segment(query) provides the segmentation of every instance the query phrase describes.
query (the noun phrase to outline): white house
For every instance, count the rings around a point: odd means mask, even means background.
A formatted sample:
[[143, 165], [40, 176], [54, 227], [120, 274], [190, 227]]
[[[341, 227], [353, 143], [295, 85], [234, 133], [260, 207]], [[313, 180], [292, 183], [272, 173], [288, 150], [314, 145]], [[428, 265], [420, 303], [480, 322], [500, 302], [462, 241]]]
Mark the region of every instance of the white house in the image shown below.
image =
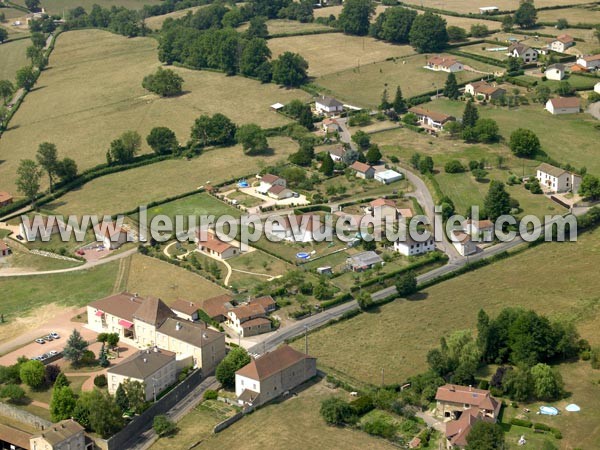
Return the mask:
[[499, 11], [499, 8], [496, 6], [489, 6], [487, 7], [480, 7], [479, 10], [480, 14], [488, 14], [495, 13]]
[[477, 246], [472, 240], [471, 236], [459, 230], [454, 230], [451, 234], [451, 240], [454, 246], [457, 250], [462, 256], [467, 256], [476, 252], [477, 250]]
[[443, 130], [444, 126], [447, 122], [455, 120], [454, 117], [443, 113], [432, 111], [416, 106], [410, 108], [408, 112], [415, 114], [420, 124], [424, 127], [429, 128], [435, 130]]
[[343, 112], [343, 104], [335, 98], [323, 95], [319, 97], [315, 100], [315, 108], [317, 113], [322, 114], [329, 115], [333, 115], [337, 113]]
[[177, 366], [175, 353], [155, 348], [139, 351], [126, 359], [117, 365], [109, 368], [107, 372], [108, 390], [111, 395], [115, 394], [119, 386], [126, 380], [137, 381], [143, 384], [144, 388], [146, 401], [151, 401], [163, 391], [172, 385], [177, 381]]
[[289, 189], [283, 186], [279, 185], [274, 185], [267, 191], [267, 195], [271, 198], [278, 200], [289, 198], [293, 196], [293, 192]]
[[337, 147], [330, 150], [328, 150], [328, 152], [331, 158], [334, 162], [338, 162], [342, 161], [344, 154], [345, 156], [346, 150], [342, 147]]
[[328, 133], [332, 133], [339, 132], [341, 128], [339, 124], [336, 119], [328, 118], [326, 118], [322, 123], [322, 128], [324, 132]]
[[285, 179], [273, 174], [265, 174], [260, 177], [260, 184], [257, 190], [260, 193], [266, 195], [269, 190], [274, 186], [278, 186], [287, 187], [287, 182]]
[[507, 56], [510, 56], [522, 59], [524, 63], [529, 63], [537, 61], [538, 57], [538, 51], [524, 44], [520, 43], [512, 43], [509, 47]]
[[547, 191], [556, 193], [569, 192], [577, 193], [582, 180], [581, 176], [563, 169], [551, 165], [543, 162], [537, 169], [536, 176], [542, 188]]
[[398, 210], [396, 204], [392, 199], [379, 198], [370, 202], [368, 210], [373, 216], [378, 217], [392, 219], [396, 219], [398, 215]]
[[391, 170], [386, 170], [375, 173], [374, 178], [375, 180], [387, 185], [388, 184], [404, 179], [402, 174], [390, 169]]
[[407, 235], [405, 240], [399, 240], [395, 241], [393, 246], [394, 250], [405, 256], [414, 256], [430, 252], [435, 250], [435, 243], [433, 238], [431, 236], [428, 240], [422, 241], [417, 241], [413, 239]]
[[285, 394], [316, 375], [316, 359], [298, 351], [285, 344], [277, 349], [252, 360], [248, 364], [237, 371], [235, 375], [235, 390], [239, 406], [258, 406], [281, 395]]
[[464, 224], [464, 229], [466, 233], [470, 235], [486, 242], [489, 242], [493, 240], [494, 228], [494, 224], [489, 220], [477, 220], [467, 219]]
[[594, 90], [595, 92], [600, 94], [600, 82], [596, 84], [594, 88]]
[[117, 228], [113, 223], [103, 223], [94, 227], [95, 236], [97, 241], [102, 243], [105, 248], [110, 250], [117, 249], [122, 245], [127, 242], [129, 238], [128, 231], [122, 227]]
[[240, 254], [241, 252], [240, 248], [235, 246], [230, 243], [220, 240], [217, 235], [209, 231], [204, 232], [200, 230], [197, 230], [195, 240], [199, 250], [207, 254], [220, 259], [225, 260]]
[[371, 166], [365, 163], [357, 161], [350, 166], [355, 172], [356, 177], [364, 179], [373, 179], [375, 174], [375, 169]]
[[564, 33], [563, 35], [558, 36], [552, 41], [550, 43], [548, 47], [551, 50], [556, 52], [563, 53], [569, 48], [575, 45], [575, 41], [573, 37]]
[[499, 98], [506, 94], [506, 90], [502, 88], [492, 85], [483, 80], [479, 81], [470, 83], [465, 86], [465, 93], [469, 94], [477, 100], [483, 100], [488, 101]]
[[554, 64], [547, 67], [544, 73], [545, 77], [550, 80], [559, 81], [563, 79], [565, 75], [565, 66], [562, 64]]
[[[72, 419], [66, 419], [54, 424], [31, 436], [27, 446], [23, 443], [17, 446], [11, 445], [3, 448], [17, 449], [24, 448], [35, 450], [92, 450], [95, 446], [93, 441], [85, 436], [84, 427]], [[20, 430], [14, 429], [15, 434], [21, 434]]]
[[588, 70], [596, 70], [600, 68], [600, 53], [595, 55], [583, 56], [577, 59], [577, 65], [581, 66]]
[[549, 112], [554, 115], [571, 114], [576, 114], [580, 112], [581, 105], [580, 104], [580, 99], [577, 97], [558, 97], [547, 100], [545, 109]]
[[193, 302], [180, 299], [171, 304], [171, 308], [174, 314], [179, 318], [190, 321], [194, 321], [199, 320], [199, 311], [200, 307]]
[[452, 57], [447, 57], [439, 55], [434, 56], [427, 60], [426, 68], [433, 71], [458, 72], [464, 70], [464, 64]]

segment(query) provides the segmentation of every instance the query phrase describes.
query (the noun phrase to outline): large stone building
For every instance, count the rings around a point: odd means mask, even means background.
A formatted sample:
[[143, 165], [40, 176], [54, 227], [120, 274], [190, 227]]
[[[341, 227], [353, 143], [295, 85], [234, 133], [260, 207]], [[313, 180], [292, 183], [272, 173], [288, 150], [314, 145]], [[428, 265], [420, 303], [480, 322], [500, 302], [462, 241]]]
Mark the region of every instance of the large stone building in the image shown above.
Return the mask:
[[94, 446], [93, 442], [84, 435], [84, 427], [72, 419], [67, 419], [54, 424], [49, 428], [38, 434], [33, 435], [30, 439], [29, 446], [30, 450], [92, 450]]

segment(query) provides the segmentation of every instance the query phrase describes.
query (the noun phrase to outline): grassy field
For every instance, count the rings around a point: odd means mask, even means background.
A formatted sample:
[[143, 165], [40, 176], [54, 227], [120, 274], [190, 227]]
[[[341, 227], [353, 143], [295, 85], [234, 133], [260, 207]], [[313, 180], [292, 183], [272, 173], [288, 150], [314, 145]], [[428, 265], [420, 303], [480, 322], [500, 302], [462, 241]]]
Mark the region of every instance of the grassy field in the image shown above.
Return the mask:
[[[499, 126], [501, 135], [508, 139], [512, 131], [521, 127], [530, 129], [536, 133], [541, 142], [543, 150], [553, 158], [564, 164], [569, 163], [577, 167], [586, 166], [591, 173], [600, 173], [600, 161], [599, 154], [590, 143], [595, 142], [600, 136], [600, 131], [595, 128], [597, 121], [587, 114], [554, 116], [543, 110], [543, 105], [534, 104], [530, 106], [523, 106], [516, 109], [497, 108], [492, 106], [484, 107], [479, 107], [480, 116], [496, 120]], [[464, 103], [444, 100], [439, 100], [427, 105], [430, 109], [460, 116], [464, 108]]]
[[[405, 3], [450, 11], [454, 11], [462, 13], [479, 13], [479, 7], [484, 6], [497, 6], [501, 11], [510, 10], [516, 10], [519, 5], [519, 0], [499, 0], [491, 3], [491, 4], [461, 0], [410, 0]], [[586, 3], [592, 3], [592, 1], [580, 0], [536, 0], [535, 5], [537, 8], [561, 5], [568, 5]]]
[[[372, 437], [365, 433], [348, 429], [327, 426], [319, 414], [320, 401], [332, 395], [338, 395], [350, 400], [349, 394], [328, 388], [323, 381], [301, 391], [297, 397], [290, 398], [280, 403], [270, 404], [247, 416], [227, 429], [220, 433], [206, 438], [202, 443], [200, 448], [212, 449], [239, 448], [241, 441], [245, 449], [283, 448], [291, 450], [301, 450], [314, 447], [317, 443], [309, 444], [308, 439], [318, 440], [318, 448], [327, 449], [391, 449], [395, 447], [383, 440]], [[166, 450], [185, 447], [170, 447], [157, 447]], [[264, 427], [268, 423], [268, 430]]]
[[[214, 184], [246, 175], [258, 170], [264, 164], [271, 164], [281, 160], [287, 160], [287, 156], [297, 150], [297, 144], [288, 138], [276, 137], [268, 140], [274, 152], [268, 156], [244, 156], [241, 146], [211, 150], [189, 161], [184, 159], [169, 160], [101, 177], [86, 184], [81, 189], [70, 192], [53, 203], [45, 205], [45, 209], [65, 214], [113, 214], [132, 210], [138, 206], [179, 194], [191, 191], [210, 182]], [[160, 173], [160, 181], [155, 177]], [[237, 161], [233, 166], [231, 161]]]
[[[542, 34], [547, 34], [555, 36], [564, 34], [568, 34], [576, 38], [583, 39], [586, 41], [577, 41], [575, 46], [568, 50], [570, 54], [593, 53], [600, 46], [593, 34], [593, 30], [583, 29], [567, 29], [559, 30], [553, 27], [541, 27], [535, 30]], [[525, 35], [520, 35], [518, 28], [512, 33], [505, 33], [501, 32], [493, 35], [493, 38], [498, 40], [499, 44], [503, 46], [508, 45], [507, 40], [510, 37], [516, 37], [522, 43], [526, 45], [538, 48], [545, 45], [548, 38]]]
[[[387, 86], [392, 97], [396, 86], [400, 85], [405, 98], [415, 96], [429, 91], [442, 90], [448, 74], [444, 72], [436, 72], [422, 68], [426, 63], [428, 55], [417, 55], [406, 58], [363, 65], [362, 59], [360, 68], [353, 68], [319, 77], [315, 83], [323, 87], [342, 99], [352, 102], [364, 107], [375, 107], [379, 104], [383, 90]], [[481, 71], [494, 72], [502, 69], [498, 67], [489, 65], [465, 58], [461, 58], [461, 61]], [[484, 75], [464, 71], [455, 74], [459, 83], [480, 78]]]
[[[328, 26], [314, 22], [310, 23], [303, 23], [294, 20], [280, 19], [273, 19], [266, 22], [267, 24], [269, 35], [291, 35], [308, 32], [325, 31], [333, 29]], [[238, 31], [244, 31], [249, 27], [249, 23], [244, 23], [237, 28]]]
[[11, 240], [9, 244], [13, 252], [12, 256], [5, 258], [0, 258], [0, 271], [20, 271], [37, 270], [41, 271], [48, 270], [56, 270], [76, 266], [82, 264], [79, 262], [75, 262], [67, 261], [31, 254], [23, 247]]
[[228, 77], [220, 73], [176, 69], [185, 79], [185, 94], [175, 98], [163, 99], [144, 90], [140, 84], [144, 76], [154, 71], [158, 65], [156, 54], [157, 41], [150, 38], [127, 38], [99, 30], [85, 30], [62, 33], [50, 60], [50, 68], [42, 74], [36, 88], [29, 95], [11, 122], [9, 129], [2, 137], [0, 149], [4, 161], [0, 168], [0, 189], [13, 192], [16, 167], [20, 158], [33, 157], [40, 142], [47, 141], [56, 143], [60, 155], [73, 157], [81, 170], [103, 162], [111, 141], [127, 130], [136, 130], [143, 136], [142, 152], [150, 151], [144, 138], [154, 126], [167, 126], [174, 130], [182, 143], [187, 141], [193, 121], [202, 114], [221, 112], [237, 123], [255, 122], [264, 127], [278, 126], [287, 123], [288, 119], [271, 111], [268, 106], [276, 102], [286, 103], [295, 98], [306, 99], [309, 95], [299, 90], [290, 90], [240, 77]]
[[[438, 344], [440, 338], [456, 330], [474, 328], [478, 309], [482, 308], [493, 315], [509, 305], [530, 308], [554, 318], [571, 319], [577, 321], [581, 336], [596, 345], [600, 344], [600, 334], [597, 326], [600, 309], [600, 299], [598, 295], [598, 282], [590, 279], [590, 274], [600, 262], [600, 229], [580, 236], [578, 243], [548, 243], [508, 259], [432, 287], [422, 292], [412, 300], [398, 300], [382, 307], [379, 311], [367, 313], [312, 334], [309, 339], [311, 354], [319, 358], [320, 364], [333, 367], [360, 380], [377, 384], [380, 380], [380, 368], [385, 369], [387, 383], [403, 382], [408, 377], [426, 369], [426, 353]], [[560, 270], [548, 262], [561, 260]], [[304, 346], [303, 342], [298, 341], [293, 344], [298, 348]]]
[[[139, 10], [145, 5], [150, 5], [159, 4], [161, 0], [47, 0], [42, 3], [42, 5], [48, 13], [61, 15], [76, 7], [80, 6], [84, 7], [89, 13], [94, 3], [106, 8], [110, 8], [113, 6], [122, 6], [130, 9]], [[25, 6], [25, 0], [14, 0], [14, 3]]]
[[460, 47], [460, 51], [495, 59], [499, 61], [503, 61], [507, 58], [506, 53], [508, 51], [492, 51], [486, 50], [490, 48], [503, 47], [508, 47], [502, 43], [498, 43], [498, 45], [493, 45], [486, 42], [485, 43], [469, 45]]
[[580, 7], [568, 8], [555, 10], [539, 11], [538, 14], [538, 21], [543, 22], [554, 22], [560, 19], [566, 19], [569, 24], [575, 25], [579, 23], [592, 24], [596, 24], [600, 23], [600, 8]]
[[4, 43], [0, 45], [0, 61], [3, 61], [0, 65], [0, 79], [7, 79], [14, 83], [17, 70], [28, 64], [28, 60], [26, 56], [26, 48], [31, 45], [30, 39], [20, 39], [15, 41]]
[[[595, 84], [597, 84], [600, 80], [600, 78], [595, 78], [583, 76], [579, 76], [575, 74], [571, 74], [562, 81], [567, 81], [572, 87], [583, 90], [593, 90]], [[538, 85], [542, 84], [550, 87], [553, 92], [559, 87], [560, 83], [559, 81], [551, 80], [542, 81], [542, 79], [535, 77], [526, 75], [522, 75], [515, 78], [530, 82], [537, 81]]]
[[145, 23], [150, 29], [155, 30], [159, 30], [162, 26], [165, 20], [169, 18], [176, 19], [183, 17], [190, 12], [193, 13], [198, 10], [208, 5], [202, 5], [188, 8], [176, 11], [163, 15], [150, 17], [146, 19]]
[[336, 34], [288, 37], [272, 39], [268, 42], [274, 58], [286, 51], [299, 52], [309, 63], [309, 75], [316, 77], [352, 69], [358, 66], [362, 67], [367, 64], [382, 61], [388, 58], [405, 56], [415, 53], [411, 47], [390, 44], [367, 37], [356, 37], [336, 33]]
[[246, 289], [250, 289], [257, 284], [266, 281], [271, 277], [278, 277], [284, 275], [288, 270], [293, 270], [293, 266], [262, 251], [257, 250], [238, 256], [227, 261], [233, 269], [232, 275], [229, 281], [229, 285], [233, 286], [238, 292]]
[[142, 296], [152, 296], [161, 298], [168, 304], [178, 299], [183, 299], [191, 301], [196, 301], [226, 293], [226, 290], [196, 274], [155, 258], [137, 254], [130, 257], [130, 261], [123, 263], [122, 273], [124, 274], [118, 290], [126, 290], [130, 292], [137, 292]]

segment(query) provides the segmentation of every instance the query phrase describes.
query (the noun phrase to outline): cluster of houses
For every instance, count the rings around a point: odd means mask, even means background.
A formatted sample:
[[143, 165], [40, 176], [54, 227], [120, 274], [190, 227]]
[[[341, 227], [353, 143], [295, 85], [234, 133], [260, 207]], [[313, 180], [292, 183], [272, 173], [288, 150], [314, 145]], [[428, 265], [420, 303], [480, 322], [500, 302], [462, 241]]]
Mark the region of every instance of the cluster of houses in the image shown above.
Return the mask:
[[490, 394], [490, 391], [463, 386], [447, 384], [438, 388], [435, 398], [436, 402], [435, 414], [445, 420], [446, 449], [450, 450], [467, 446], [467, 438], [474, 424], [480, 421], [494, 423], [498, 421], [502, 404]]

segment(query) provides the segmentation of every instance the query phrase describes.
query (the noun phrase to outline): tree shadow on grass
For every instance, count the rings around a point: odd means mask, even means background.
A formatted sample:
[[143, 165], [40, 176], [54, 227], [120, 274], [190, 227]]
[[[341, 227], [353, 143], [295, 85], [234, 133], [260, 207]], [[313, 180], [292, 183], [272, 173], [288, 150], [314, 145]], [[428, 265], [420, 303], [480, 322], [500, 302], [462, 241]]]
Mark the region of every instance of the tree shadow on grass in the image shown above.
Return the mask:
[[422, 301], [427, 299], [429, 295], [427, 292], [418, 292], [406, 298], [406, 300], [411, 301]]

